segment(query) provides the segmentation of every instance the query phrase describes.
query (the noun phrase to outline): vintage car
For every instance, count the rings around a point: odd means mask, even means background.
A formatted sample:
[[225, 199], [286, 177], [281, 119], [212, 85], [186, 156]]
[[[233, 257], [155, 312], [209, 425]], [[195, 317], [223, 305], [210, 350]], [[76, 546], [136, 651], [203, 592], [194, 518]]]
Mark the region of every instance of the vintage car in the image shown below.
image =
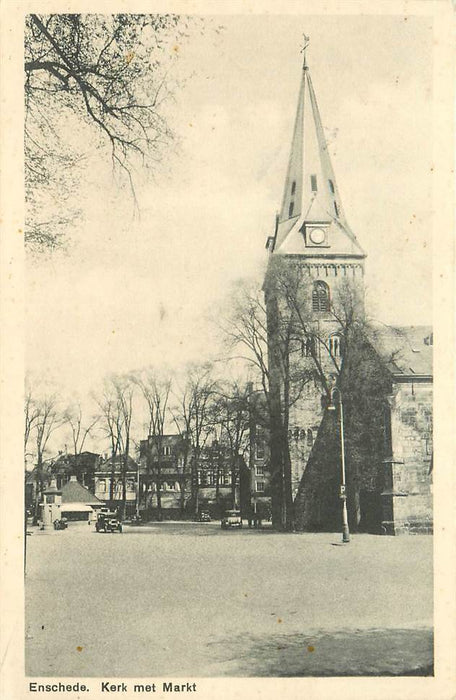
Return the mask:
[[232, 509], [234, 510], [227, 510], [221, 520], [221, 528], [225, 529], [233, 527], [237, 527], [242, 528], [242, 524], [241, 511]]
[[95, 526], [97, 532], [122, 532], [122, 525], [120, 520], [115, 512], [100, 512], [97, 516], [97, 520]]
[[209, 522], [211, 521], [211, 517], [208, 511], [200, 511], [196, 518], [197, 521], [200, 522]]
[[54, 529], [57, 530], [62, 530], [67, 528], [68, 526], [67, 518], [63, 517], [60, 519], [56, 519], [53, 523]]

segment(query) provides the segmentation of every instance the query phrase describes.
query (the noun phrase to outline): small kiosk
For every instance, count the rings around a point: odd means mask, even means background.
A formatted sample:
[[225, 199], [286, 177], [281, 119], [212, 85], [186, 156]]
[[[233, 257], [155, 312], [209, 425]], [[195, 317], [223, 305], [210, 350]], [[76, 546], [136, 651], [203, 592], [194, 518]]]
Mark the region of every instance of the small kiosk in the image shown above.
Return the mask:
[[56, 520], [60, 520], [62, 516], [61, 515], [62, 491], [57, 488], [55, 479], [52, 479], [50, 485], [43, 492], [43, 501], [40, 505], [41, 519], [43, 529], [53, 528], [53, 524]]

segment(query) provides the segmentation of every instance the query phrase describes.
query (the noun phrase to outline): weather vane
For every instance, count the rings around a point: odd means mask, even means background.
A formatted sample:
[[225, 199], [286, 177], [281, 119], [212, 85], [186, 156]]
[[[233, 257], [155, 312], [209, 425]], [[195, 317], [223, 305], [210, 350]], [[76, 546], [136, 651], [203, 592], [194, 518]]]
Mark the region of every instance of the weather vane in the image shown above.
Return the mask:
[[303, 53], [303, 68], [306, 68], [306, 50], [310, 42], [310, 37], [304, 34], [303, 35], [303, 45], [299, 53]]

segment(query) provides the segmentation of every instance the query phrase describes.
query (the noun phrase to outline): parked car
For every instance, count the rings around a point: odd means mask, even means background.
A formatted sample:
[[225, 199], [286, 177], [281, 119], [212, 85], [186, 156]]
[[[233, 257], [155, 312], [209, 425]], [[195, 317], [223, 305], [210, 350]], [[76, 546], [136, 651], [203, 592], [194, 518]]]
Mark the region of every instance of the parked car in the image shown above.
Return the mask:
[[237, 527], [242, 528], [242, 523], [241, 512], [238, 510], [227, 510], [221, 520], [221, 528], [225, 529], [233, 527]]
[[67, 520], [64, 516], [60, 519], [56, 519], [53, 523], [54, 529], [57, 530], [62, 530], [67, 528], [68, 526]]
[[208, 511], [201, 511], [197, 517], [197, 520], [200, 522], [209, 522], [211, 521], [211, 517]]
[[96, 532], [122, 532], [122, 525], [120, 520], [115, 512], [100, 512], [97, 516], [97, 521], [95, 525]]

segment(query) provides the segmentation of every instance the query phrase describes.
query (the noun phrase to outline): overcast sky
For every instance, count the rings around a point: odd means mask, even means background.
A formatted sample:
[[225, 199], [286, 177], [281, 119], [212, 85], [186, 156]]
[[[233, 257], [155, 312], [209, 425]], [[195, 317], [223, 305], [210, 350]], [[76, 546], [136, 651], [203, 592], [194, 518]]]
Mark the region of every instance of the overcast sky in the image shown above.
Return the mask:
[[168, 107], [181, 141], [179, 150], [169, 154], [163, 172], [150, 184], [139, 178], [137, 185], [141, 217], [134, 219], [128, 190], [117, 190], [108, 163], [89, 155], [86, 178], [76, 196], [84, 208], [84, 222], [71, 234], [75, 243], [69, 255], [29, 265], [27, 296], [27, 366], [36, 372], [52, 376], [70, 392], [88, 392], [106, 372], [128, 370], [165, 361], [171, 368], [188, 360], [203, 359], [217, 350], [217, 336], [207, 318], [228, 298], [231, 284], [241, 277], [257, 275], [260, 287], [265, 257], [264, 241], [273, 231], [275, 212], [280, 206], [300, 80], [302, 33], [311, 35], [308, 59], [346, 217], [368, 256], [366, 279], [370, 312], [385, 322], [399, 324], [426, 324], [431, 322], [432, 18], [364, 16], [304, 17], [233, 16], [214, 21], [225, 26], [223, 33], [199, 35], [179, 50], [178, 74], [193, 76]]

